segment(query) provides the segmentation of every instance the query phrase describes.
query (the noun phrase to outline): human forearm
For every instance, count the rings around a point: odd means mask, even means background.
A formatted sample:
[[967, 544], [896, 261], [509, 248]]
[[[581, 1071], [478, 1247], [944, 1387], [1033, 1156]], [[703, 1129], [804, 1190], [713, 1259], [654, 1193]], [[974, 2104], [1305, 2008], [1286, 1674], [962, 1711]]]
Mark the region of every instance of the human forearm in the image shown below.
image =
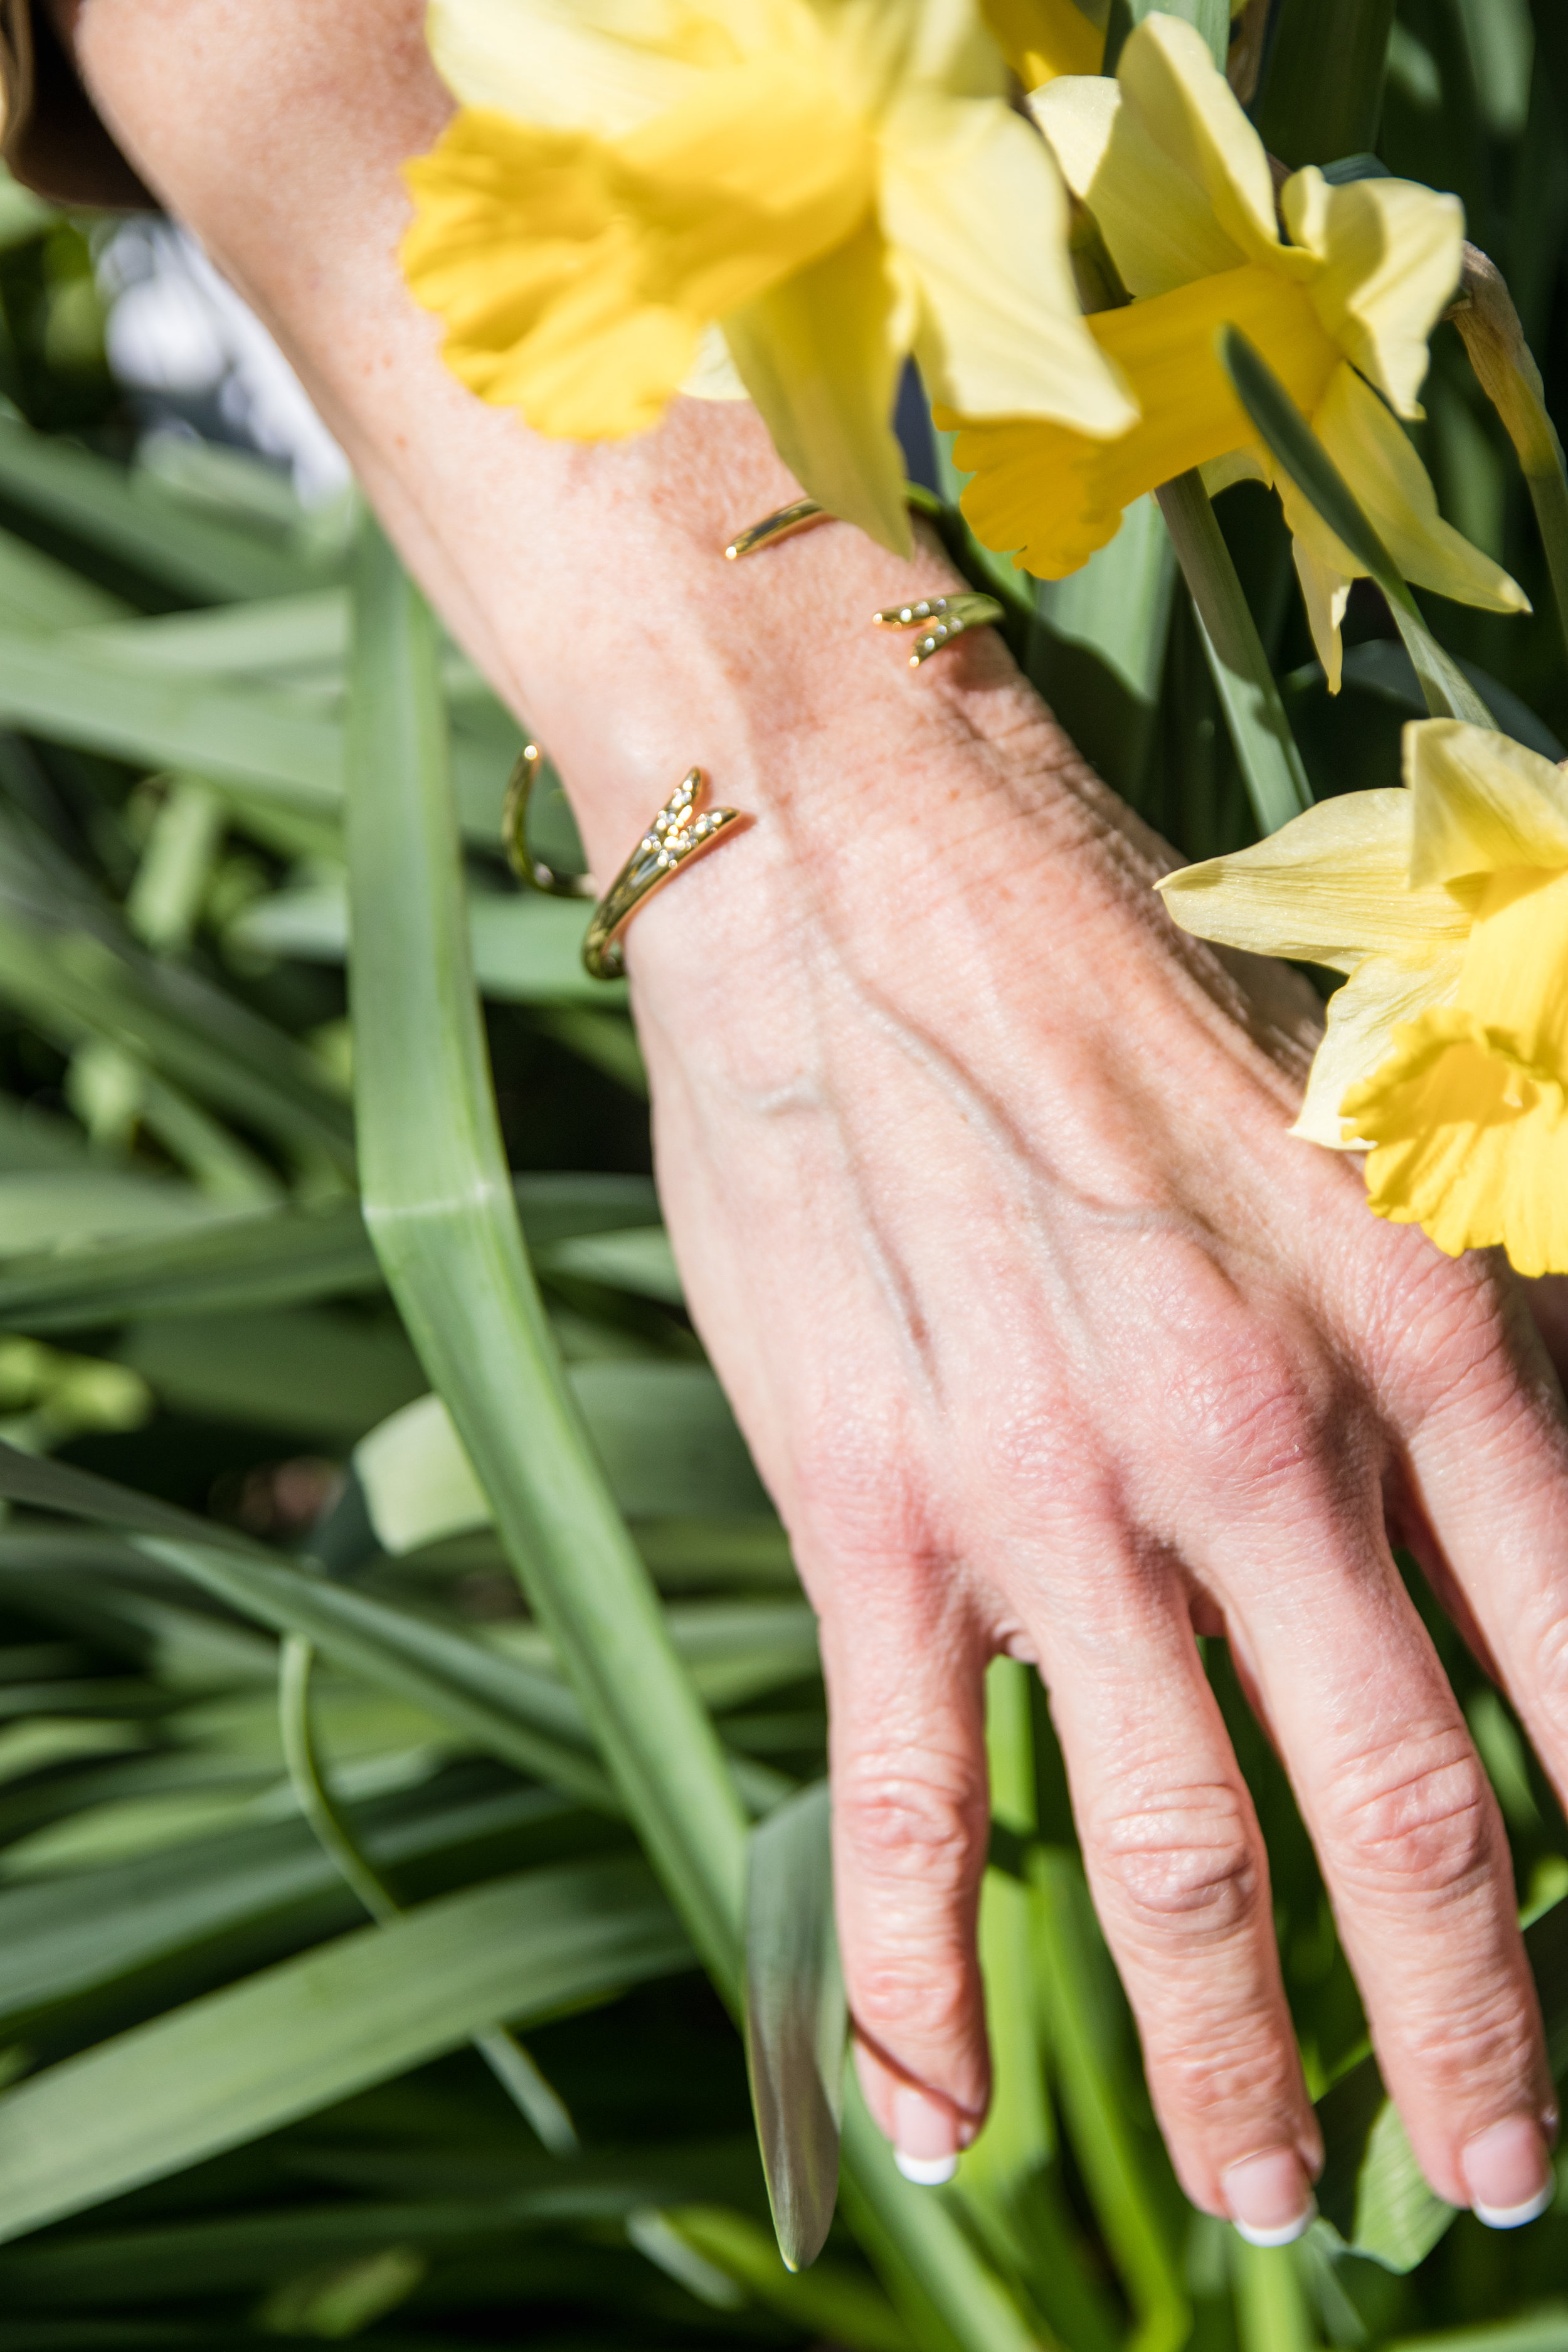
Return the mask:
[[863, 741], [868, 772], [903, 778], [931, 740], [1038, 720], [994, 646], [982, 639], [911, 681], [905, 644], [870, 631], [870, 611], [905, 594], [962, 584], [932, 545], [906, 568], [850, 530], [833, 525], [739, 567], [721, 558], [731, 532], [795, 493], [753, 412], [742, 404], [681, 402], [658, 434], [590, 448], [545, 440], [466, 394], [439, 361], [437, 327], [405, 294], [395, 257], [408, 210], [398, 166], [436, 137], [450, 106], [424, 51], [420, 0], [345, 0], [327, 13], [302, 0], [86, 0], [77, 25], [78, 57], [100, 107], [146, 175], [280, 336], [410, 562], [450, 625], [560, 762], [579, 807], [596, 871], [613, 866], [686, 766], [702, 761], [721, 796], [753, 809], [786, 789], [794, 748], [837, 730], [847, 760]]

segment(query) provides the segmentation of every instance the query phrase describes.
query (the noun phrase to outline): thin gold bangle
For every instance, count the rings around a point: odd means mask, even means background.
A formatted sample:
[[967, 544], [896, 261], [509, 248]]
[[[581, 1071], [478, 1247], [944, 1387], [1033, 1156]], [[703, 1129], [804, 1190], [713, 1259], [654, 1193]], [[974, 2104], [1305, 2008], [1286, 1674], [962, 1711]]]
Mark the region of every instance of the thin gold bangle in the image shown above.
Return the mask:
[[[634, 913], [685, 866], [708, 850], [742, 819], [742, 813], [726, 806], [698, 814], [707, 781], [701, 769], [694, 765], [654, 818], [649, 827], [595, 906], [584, 940], [581, 958], [591, 978], [612, 981], [625, 975], [621, 938]], [[530, 741], [520, 755], [509, 781], [503, 810], [502, 836], [509, 862], [524, 886], [548, 896], [580, 898], [594, 897], [593, 884], [586, 877], [561, 877], [531, 856], [527, 841], [527, 810], [543, 761], [538, 747]]]
[[531, 801], [542, 762], [542, 754], [534, 741], [525, 743], [510, 772], [504, 795], [501, 822], [502, 843], [509, 864], [518, 879], [531, 889], [550, 897], [582, 899], [595, 897], [592, 882], [586, 876], [561, 877], [532, 856], [527, 839], [527, 819]]

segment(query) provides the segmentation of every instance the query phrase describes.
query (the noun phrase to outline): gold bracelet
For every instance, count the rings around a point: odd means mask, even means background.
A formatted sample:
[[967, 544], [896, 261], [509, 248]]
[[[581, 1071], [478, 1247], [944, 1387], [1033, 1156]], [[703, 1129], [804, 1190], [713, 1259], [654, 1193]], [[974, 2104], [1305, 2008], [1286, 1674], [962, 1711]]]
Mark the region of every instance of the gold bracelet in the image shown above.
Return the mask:
[[617, 979], [625, 973], [621, 938], [634, 913], [685, 866], [710, 848], [742, 819], [742, 812], [725, 806], [696, 814], [708, 780], [700, 767], [693, 766], [661, 809], [595, 908], [583, 945], [583, 962], [595, 979]]
[[996, 599], [979, 592], [962, 592], [954, 594], [923, 598], [902, 606], [880, 610], [872, 615], [873, 626], [899, 628], [924, 627], [924, 634], [917, 639], [909, 665], [917, 668], [935, 653], [970, 629], [991, 625], [1005, 617], [1003, 606]]
[[[873, 615], [873, 625], [907, 628], [929, 624], [910, 657], [910, 667], [916, 668], [966, 631], [1003, 620], [1005, 608], [994, 598], [983, 593], [965, 591], [952, 595], [924, 598], [902, 606], [880, 610]], [[738, 533], [723, 551], [727, 560], [737, 561], [831, 518], [819, 502], [803, 498], [778, 509]], [[924, 511], [923, 500], [915, 510]]]
[[[709, 849], [742, 818], [742, 813], [725, 806], [697, 814], [707, 783], [702, 769], [694, 765], [654, 818], [648, 829], [595, 906], [584, 940], [581, 958], [591, 978], [612, 981], [625, 975], [621, 937], [636, 910], [696, 856]], [[503, 842], [511, 868], [527, 887], [553, 897], [593, 898], [593, 886], [586, 877], [560, 877], [532, 857], [527, 844], [527, 810], [542, 760], [537, 745], [525, 744], [509, 780], [502, 817]]]
[[552, 869], [533, 858], [527, 840], [527, 819], [530, 803], [542, 761], [542, 751], [533, 741], [525, 743], [513, 767], [505, 791], [501, 821], [502, 843], [508, 861], [516, 877], [529, 888], [552, 897], [582, 899], [595, 895], [588, 877], [557, 877]]

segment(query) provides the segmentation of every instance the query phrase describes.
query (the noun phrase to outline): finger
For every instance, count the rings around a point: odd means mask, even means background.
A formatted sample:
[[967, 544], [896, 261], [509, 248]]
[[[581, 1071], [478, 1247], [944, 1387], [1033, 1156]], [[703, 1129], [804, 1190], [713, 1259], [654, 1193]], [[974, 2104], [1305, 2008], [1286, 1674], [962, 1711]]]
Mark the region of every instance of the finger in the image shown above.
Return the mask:
[[[1138, 1561], [1124, 1546], [1120, 1560], [1096, 1560], [1092, 1612], [1061, 1612], [1031, 1627], [1042, 1654], [1092, 1893], [1138, 2024], [1151, 2093], [1184, 2189], [1205, 2210], [1226, 2214], [1256, 2242], [1281, 2243], [1306, 2228], [1313, 2210], [1310, 2184], [1321, 2161], [1321, 2142], [1303, 2083], [1279, 1972], [1265, 1851], [1253, 1806], [1201, 1664], [1185, 1596], [1172, 1568]], [[1089, 1639], [1070, 1629], [1091, 1622]]]
[[1548, 2170], [1541, 2121], [1551, 2097], [1535, 1992], [1518, 1931], [1510, 1861], [1499, 1810], [1446, 1675], [1387, 1551], [1375, 1487], [1358, 1513], [1334, 1508], [1311, 1475], [1280, 1481], [1268, 1526], [1235, 1526], [1213, 1565], [1257, 1676], [1331, 1892], [1342, 1944], [1360, 1986], [1381, 2068], [1425, 2173], [1439, 2195], [1458, 2205], [1510, 2203], [1521, 2166], [1540, 2189]]
[[830, 1705], [835, 1874], [841, 1950], [859, 2072], [869, 2105], [907, 2177], [931, 2184], [951, 2177], [959, 2150], [976, 2136], [989, 2098], [989, 2069], [975, 1940], [977, 1902], [990, 1826], [981, 1689], [987, 1648], [957, 1578], [922, 1562], [894, 1561], [836, 1567], [822, 1640]]

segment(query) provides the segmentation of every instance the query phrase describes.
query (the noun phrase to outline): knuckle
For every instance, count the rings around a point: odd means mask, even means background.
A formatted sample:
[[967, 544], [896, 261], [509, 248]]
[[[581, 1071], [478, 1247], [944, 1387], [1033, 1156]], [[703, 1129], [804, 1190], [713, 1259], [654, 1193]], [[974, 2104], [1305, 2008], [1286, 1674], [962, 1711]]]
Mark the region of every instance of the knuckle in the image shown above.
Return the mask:
[[900, 2048], [949, 2049], [965, 2042], [973, 2032], [975, 2010], [971, 1967], [966, 1955], [956, 1948], [917, 1955], [888, 1950], [863, 1958], [854, 1969], [851, 1994], [855, 2023], [862, 2034], [894, 2053]]
[[968, 1893], [976, 1882], [984, 1850], [987, 1809], [985, 1793], [959, 1757], [944, 1760], [943, 1769], [932, 1770], [936, 1758], [861, 1759], [836, 1773], [834, 1799], [840, 1835], [855, 1873], [862, 1878], [911, 1882], [929, 1903], [941, 1906]]
[[1192, 1350], [1165, 1391], [1167, 1422], [1181, 1454], [1205, 1484], [1217, 1479], [1229, 1487], [1268, 1487], [1300, 1466], [1321, 1448], [1333, 1413], [1320, 1364], [1307, 1342], [1294, 1346], [1286, 1332], [1238, 1315], [1226, 1318], [1220, 1334]]
[[1171, 1789], [1125, 1803], [1086, 1825], [1086, 1841], [1095, 1877], [1110, 1896], [1120, 1917], [1135, 1932], [1162, 1942], [1204, 1945], [1224, 1941], [1255, 1923], [1266, 1894], [1266, 1880], [1246, 1801], [1236, 1787], [1222, 1781]]
[[1493, 1865], [1498, 1849], [1497, 1814], [1486, 1776], [1462, 1726], [1444, 1724], [1425, 1731], [1407, 1731], [1363, 1752], [1340, 1778], [1328, 1804], [1325, 1829], [1342, 1867], [1366, 1890], [1439, 1901], [1455, 1899], [1479, 1884]]

